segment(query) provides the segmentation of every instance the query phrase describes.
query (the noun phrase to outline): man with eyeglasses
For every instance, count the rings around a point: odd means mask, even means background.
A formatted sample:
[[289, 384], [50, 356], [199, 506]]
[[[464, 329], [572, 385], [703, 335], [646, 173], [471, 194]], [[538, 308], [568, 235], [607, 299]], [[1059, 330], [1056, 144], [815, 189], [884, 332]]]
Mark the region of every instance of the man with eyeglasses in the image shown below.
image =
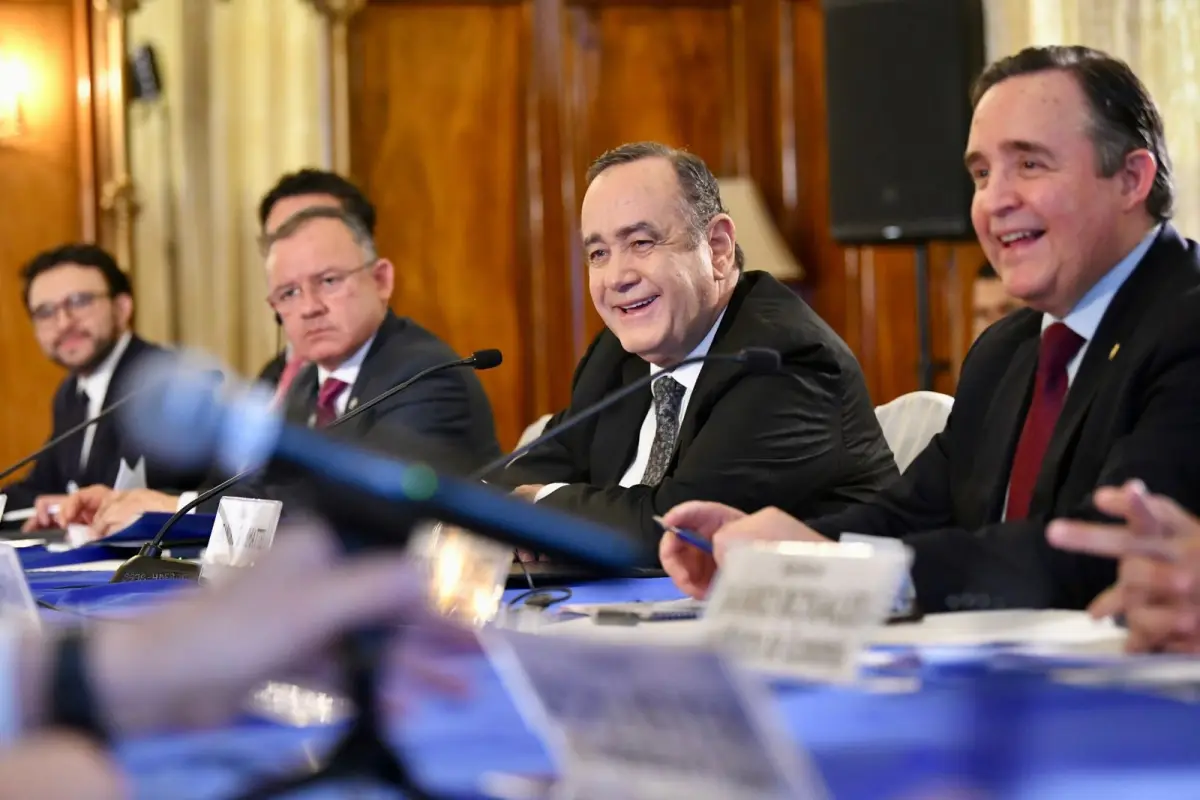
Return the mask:
[[[38, 343], [47, 357], [70, 372], [54, 394], [52, 438], [96, 415], [132, 389], [122, 384], [139, 358], [162, 350], [132, 334], [133, 297], [129, 280], [110, 254], [94, 244], [68, 244], [36, 255], [23, 270], [24, 297]], [[23, 527], [26, 531], [58, 527], [51, 510], [61, 504], [72, 487], [93, 484], [113, 485], [123, 460], [132, 469], [144, 458], [123, 438], [116, 419], [110, 416], [65, 441], [38, 459], [24, 479], [0, 489], [8, 497], [8, 510], [36, 509]], [[196, 476], [184, 476], [146, 459], [144, 467], [148, 487], [190, 489], [200, 481]]]
[[[286, 418], [297, 424], [324, 428], [342, 415], [427, 368], [460, 357], [440, 339], [411, 320], [397, 316], [388, 308], [394, 281], [394, 265], [379, 256], [370, 233], [356, 216], [336, 206], [313, 206], [298, 211], [263, 238], [269, 303], [280, 316], [286, 337], [312, 362], [296, 376], [283, 401]], [[387, 444], [395, 439], [385, 431], [399, 427], [419, 434], [422, 441], [453, 454], [455, 463], [466, 470], [500, 456], [490, 403], [476, 375], [467, 367], [435, 372], [339, 429], [338, 433], [368, 443]], [[95, 538], [122, 528], [139, 512], [172, 511], [192, 499], [153, 492], [115, 493], [103, 487], [87, 487], [63, 505], [67, 522], [88, 523]], [[230, 490], [234, 496], [289, 500], [287, 481], [268, 470]], [[216, 498], [201, 511], [216, 509]]]

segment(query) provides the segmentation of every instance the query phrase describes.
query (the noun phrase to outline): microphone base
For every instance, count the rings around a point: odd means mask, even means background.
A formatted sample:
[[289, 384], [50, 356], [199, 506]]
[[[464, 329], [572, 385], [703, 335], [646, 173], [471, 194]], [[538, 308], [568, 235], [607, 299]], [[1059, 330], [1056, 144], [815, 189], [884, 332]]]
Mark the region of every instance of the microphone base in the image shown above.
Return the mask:
[[115, 583], [152, 580], [185, 580], [199, 582], [201, 570], [200, 565], [183, 560], [149, 556], [140, 554], [129, 559], [117, 569], [110, 583]]

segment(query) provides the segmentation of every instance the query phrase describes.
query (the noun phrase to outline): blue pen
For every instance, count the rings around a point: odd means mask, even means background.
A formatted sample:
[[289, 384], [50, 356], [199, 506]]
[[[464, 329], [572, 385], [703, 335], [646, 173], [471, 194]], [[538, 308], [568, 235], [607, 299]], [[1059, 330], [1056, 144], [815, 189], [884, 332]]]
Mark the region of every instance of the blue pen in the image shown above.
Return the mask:
[[660, 516], [654, 516], [653, 519], [665, 530], [672, 533], [685, 542], [709, 554], [713, 553], [712, 542], [693, 532], [669, 524]]

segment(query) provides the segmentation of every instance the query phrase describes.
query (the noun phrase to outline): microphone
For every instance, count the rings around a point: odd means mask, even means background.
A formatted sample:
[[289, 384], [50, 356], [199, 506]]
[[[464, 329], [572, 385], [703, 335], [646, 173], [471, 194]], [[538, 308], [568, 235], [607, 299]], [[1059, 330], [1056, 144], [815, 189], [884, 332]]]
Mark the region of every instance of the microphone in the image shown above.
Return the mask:
[[720, 361], [730, 361], [742, 364], [748, 371], [758, 373], [775, 373], [781, 369], [781, 357], [778, 351], [769, 348], [747, 347], [734, 354], [711, 354], [689, 357], [670, 367], [645, 376], [623, 387], [580, 411], [509, 454], [501, 456], [473, 473], [471, 479], [483, 480], [494, 472], [506, 466], [544, 443], [557, 437], [581, 423], [599, 414], [608, 408], [646, 386], [661, 376], [693, 363]]
[[[363, 547], [394, 547], [405, 540], [396, 534], [397, 509], [460, 526], [514, 546], [555, 555], [603, 570], [622, 570], [647, 561], [650, 555], [645, 544], [629, 535], [554, 509], [530, 504], [473, 480], [436, 474], [427, 464], [392, 457], [329, 437], [323, 432], [288, 424], [271, 409], [271, 393], [258, 386], [223, 398], [177, 368], [169, 379], [155, 383], [162, 389], [142, 397], [128, 412], [138, 423], [138, 430], [157, 457], [182, 467], [214, 460], [226, 466], [271, 462], [286, 464], [299, 473], [315, 478], [325, 486], [308, 493], [315, 511], [336, 524], [348, 549]], [[420, 442], [414, 439], [404, 448], [416, 453]], [[187, 430], [187, 438], [174, 435]]]
[[[133, 391], [110, 404], [96, 415], [72, 427], [43, 445], [42, 447], [0, 471], [0, 482], [15, 472], [91, 426], [96, 424], [128, 403], [137, 395], [149, 387], [143, 387]], [[218, 371], [214, 370], [204, 374], [212, 376], [218, 382], [222, 381], [225, 377]]]
[[[199, 565], [180, 559], [163, 559], [162, 544], [170, 530], [187, 514], [257, 471], [258, 467], [251, 467], [241, 471], [217, 485], [201, 493], [178, 509], [161, 527], [152, 539], [141, 548], [138, 554], [129, 559], [116, 570], [111, 582], [116, 583], [140, 580], [181, 579], [197, 580], [200, 572]], [[333, 428], [348, 422], [431, 374], [455, 367], [470, 366], [477, 370], [487, 370], [499, 366], [503, 359], [501, 351], [494, 349], [478, 350], [465, 358], [428, 367], [334, 420], [328, 427]]]

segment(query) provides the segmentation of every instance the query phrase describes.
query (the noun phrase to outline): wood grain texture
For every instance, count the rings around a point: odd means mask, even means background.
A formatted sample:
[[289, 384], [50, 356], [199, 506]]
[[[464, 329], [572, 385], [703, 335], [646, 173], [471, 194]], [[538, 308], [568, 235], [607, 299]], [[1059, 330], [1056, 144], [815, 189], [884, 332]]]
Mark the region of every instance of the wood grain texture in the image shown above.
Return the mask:
[[73, 0], [0, 0], [0, 51], [22, 64], [28, 80], [23, 100], [25, 131], [17, 138], [0, 140], [0, 197], [4, 197], [4, 213], [0, 215], [0, 377], [0, 465], [12, 462], [40, 445], [50, 431], [51, 397], [63, 373], [45, 358], [36, 344], [24, 305], [20, 269], [36, 252], [84, 236], [85, 207], [94, 202], [86, 190], [90, 173], [88, 131], [81, 128], [79, 110], [89, 95], [85, 53], [77, 52], [86, 38], [78, 33], [86, 25], [87, 3]]
[[[493, 0], [489, 2], [372, 0], [351, 25], [352, 170], [379, 206], [381, 248], [400, 268], [394, 306], [442, 334], [460, 351], [495, 345], [505, 351], [505, 365], [485, 377], [505, 446], [537, 415], [564, 406], [574, 363], [600, 324], [588, 296], [577, 222], [587, 165], [603, 151], [626, 142], [651, 139], [686, 148], [703, 157], [717, 174], [753, 176], [779, 228], [809, 274], [799, 289], [858, 355], [877, 404], [919, 386], [915, 264], [912, 247], [841, 247], [829, 235], [829, 183], [822, 4], [820, 0]], [[937, 376], [936, 389], [950, 392], [969, 341], [969, 282], [980, 255], [974, 243], [932, 243], [930, 261], [934, 359], [949, 366]]]

